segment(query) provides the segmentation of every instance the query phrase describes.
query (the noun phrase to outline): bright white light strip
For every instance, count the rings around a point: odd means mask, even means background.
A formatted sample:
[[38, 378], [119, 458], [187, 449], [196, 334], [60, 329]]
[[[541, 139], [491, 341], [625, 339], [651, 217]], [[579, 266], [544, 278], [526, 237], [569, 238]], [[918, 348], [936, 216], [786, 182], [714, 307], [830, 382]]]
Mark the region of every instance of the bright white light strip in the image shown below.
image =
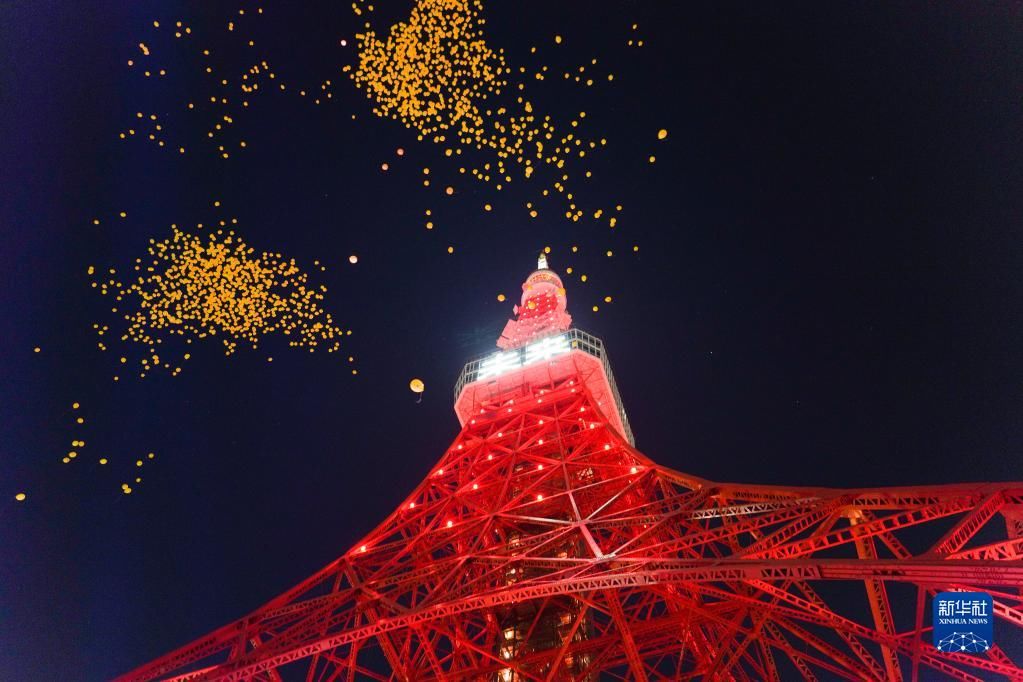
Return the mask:
[[498, 352], [490, 356], [481, 362], [480, 369], [477, 375], [477, 379], [482, 379], [500, 375], [522, 366], [520, 349], [507, 352]]
[[550, 359], [551, 357], [569, 352], [570, 348], [568, 340], [564, 334], [556, 337], [550, 337], [543, 339], [528, 346], [524, 350], [524, 357], [523, 364], [527, 365], [537, 361]]
[[480, 368], [475, 379], [477, 380], [498, 376], [541, 360], [548, 360], [553, 357], [570, 352], [571, 348], [567, 334], [543, 339], [521, 349], [495, 353], [481, 361]]

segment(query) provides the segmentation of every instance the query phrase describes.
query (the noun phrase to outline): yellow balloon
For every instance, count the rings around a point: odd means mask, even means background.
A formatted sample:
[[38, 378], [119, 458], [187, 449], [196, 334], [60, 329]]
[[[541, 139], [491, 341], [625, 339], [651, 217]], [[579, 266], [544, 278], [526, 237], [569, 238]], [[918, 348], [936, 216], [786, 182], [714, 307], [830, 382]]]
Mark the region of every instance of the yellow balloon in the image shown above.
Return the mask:
[[416, 393], [422, 393], [425, 389], [425, 385], [423, 381], [417, 378], [415, 378], [410, 381], [409, 386], [410, 390]]

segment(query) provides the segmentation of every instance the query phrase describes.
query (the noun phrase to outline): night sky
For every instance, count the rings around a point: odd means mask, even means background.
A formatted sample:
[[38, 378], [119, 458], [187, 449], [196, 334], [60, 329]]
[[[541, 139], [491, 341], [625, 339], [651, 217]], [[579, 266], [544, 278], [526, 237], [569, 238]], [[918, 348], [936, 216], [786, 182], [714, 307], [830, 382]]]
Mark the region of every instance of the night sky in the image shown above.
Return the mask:
[[[662, 464], [714, 480], [852, 487], [1023, 479], [1023, 279], [1023, 9], [1019, 3], [858, 3], [492, 2], [485, 7], [487, 38], [515, 68], [548, 65], [555, 75], [598, 58], [595, 73], [616, 75], [589, 88], [560, 78], [525, 81], [535, 107], [563, 123], [585, 110], [585, 134], [607, 139], [578, 195], [589, 206], [622, 204], [617, 227], [587, 218], [573, 224], [549, 201], [532, 220], [524, 207], [539, 187], [520, 178], [500, 192], [457, 173], [458, 162], [395, 121], [380, 118], [339, 68], [355, 61], [354, 35], [362, 26], [346, 2], [266, 2], [264, 15], [245, 28], [294, 90], [332, 79], [332, 100], [318, 106], [293, 94], [259, 96], [232, 126], [247, 147], [222, 160], [181, 107], [208, 92], [197, 49], [233, 59], [226, 21], [254, 3], [0, 1], [0, 267], [0, 680], [106, 680], [250, 611], [351, 548], [420, 481], [458, 431], [451, 388], [464, 361], [491, 349], [541, 248], [551, 246], [550, 265], [564, 274], [575, 325], [604, 339], [640, 450]], [[120, 371], [117, 350], [100, 353], [91, 324], [115, 324], [110, 304], [89, 287], [86, 267], [127, 269], [153, 238], [223, 215], [238, 217], [237, 232], [257, 251], [281, 252], [330, 288], [323, 304], [351, 334], [334, 355], [290, 349], [280, 338], [226, 357], [217, 341], [195, 344], [180, 376]], [[139, 111], [160, 111], [168, 126], [168, 149], [142, 139], [117, 139]], [[149, 41], [167, 77], [146, 79], [125, 64]], [[118, 489], [131, 462], [151, 451], [140, 486], [129, 496]], [[178, 18], [194, 28], [189, 42], [154, 37], [153, 20], [169, 26]], [[400, 1], [374, 14], [382, 29], [409, 9]], [[77, 462], [61, 464], [72, 438], [88, 442]], [[421, 404], [407, 387], [414, 376], [427, 385]], [[422, 167], [438, 180], [423, 188]]]

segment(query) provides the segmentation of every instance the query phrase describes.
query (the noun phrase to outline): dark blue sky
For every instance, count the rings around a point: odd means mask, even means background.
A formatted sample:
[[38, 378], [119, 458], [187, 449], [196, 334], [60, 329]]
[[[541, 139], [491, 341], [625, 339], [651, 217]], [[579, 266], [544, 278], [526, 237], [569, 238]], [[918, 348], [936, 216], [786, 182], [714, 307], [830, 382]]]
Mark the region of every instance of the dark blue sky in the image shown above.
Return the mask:
[[[1023, 361], [1023, 240], [1023, 45], [1020, 3], [751, 4], [511, 2], [486, 7], [488, 37], [515, 66], [549, 64], [554, 71], [596, 58], [616, 75], [613, 87], [530, 86], [535, 106], [562, 121], [585, 109], [590, 132], [609, 140], [583, 198], [625, 206], [619, 224], [564, 221], [552, 207], [531, 221], [522, 207], [536, 189], [518, 183], [500, 194], [462, 181], [439, 151], [395, 123], [371, 117], [367, 101], [337, 70], [353, 56], [337, 44], [359, 27], [344, 3], [269, 3], [258, 37], [292, 83], [335, 79], [333, 103], [318, 108], [292, 97], [263, 98], [236, 125], [250, 146], [227, 161], [200, 152], [180, 156], [117, 136], [137, 110], [203, 93], [194, 57], [182, 51], [161, 87], [124, 67], [154, 20], [184, 19], [199, 32], [219, 30], [234, 7], [204, 3], [0, 2], [0, 265], [0, 679], [107, 679], [249, 611], [347, 550], [418, 482], [457, 432], [450, 390], [464, 359], [490, 349], [511, 309], [496, 293], [514, 298], [540, 247], [552, 245], [551, 266], [589, 273], [586, 285], [567, 277], [569, 306], [578, 326], [605, 339], [640, 450], [664, 464], [711, 479], [851, 487], [1023, 478]], [[353, 334], [340, 357], [272, 349], [225, 357], [216, 345], [198, 346], [182, 375], [111, 381], [117, 360], [96, 350], [91, 323], [110, 323], [109, 306], [89, 289], [85, 267], [125, 267], [172, 224], [210, 221], [214, 199], [239, 218], [239, 233], [255, 248], [329, 264], [327, 306]], [[93, 465], [100, 453], [122, 462], [156, 451], [135, 495], [120, 495], [120, 476]], [[420, 186], [423, 165], [459, 185], [451, 200]], [[69, 440], [85, 438], [84, 461], [61, 465]], [[413, 375], [427, 383], [421, 405], [406, 389]], [[87, 424], [74, 429], [71, 402], [80, 400]], [[422, 228], [425, 208], [435, 209], [436, 230]], [[625, 47], [635, 22], [644, 48]], [[357, 378], [342, 358], [357, 356]], [[607, 294], [616, 302], [590, 311]]]

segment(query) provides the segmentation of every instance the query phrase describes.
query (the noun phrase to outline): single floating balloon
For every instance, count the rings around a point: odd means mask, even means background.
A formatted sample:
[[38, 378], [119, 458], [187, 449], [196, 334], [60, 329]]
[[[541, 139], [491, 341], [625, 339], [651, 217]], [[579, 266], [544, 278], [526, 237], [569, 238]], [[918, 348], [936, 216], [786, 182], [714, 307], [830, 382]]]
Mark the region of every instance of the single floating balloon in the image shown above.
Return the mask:
[[359, 259], [357, 255], [353, 254], [348, 259], [351, 264], [357, 264]]
[[421, 393], [425, 390], [425, 384], [421, 379], [415, 378], [410, 381], [409, 386], [411, 391], [418, 394]]
[[25, 500], [26, 498], [26, 494], [22, 492], [18, 492], [15, 496], [16, 501], [20, 502]]
[[666, 138], [668, 135], [668, 131], [665, 129], [660, 129], [657, 134], [657, 136], [658, 140], [662, 140]]

